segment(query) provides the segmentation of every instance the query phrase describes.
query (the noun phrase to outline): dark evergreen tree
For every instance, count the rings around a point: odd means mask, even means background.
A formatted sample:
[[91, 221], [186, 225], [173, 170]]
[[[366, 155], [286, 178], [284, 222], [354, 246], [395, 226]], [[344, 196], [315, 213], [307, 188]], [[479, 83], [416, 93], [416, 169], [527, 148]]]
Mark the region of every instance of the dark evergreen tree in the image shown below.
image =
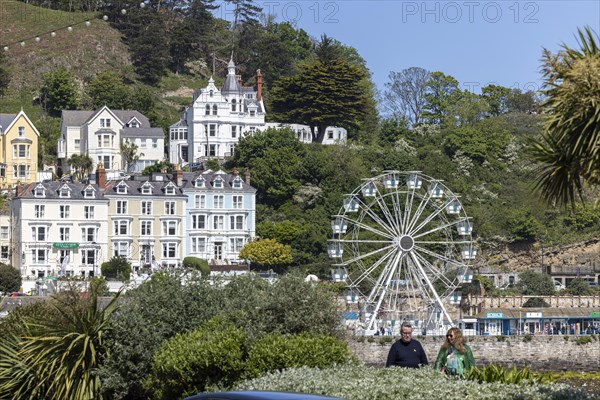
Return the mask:
[[[342, 126], [348, 129], [357, 128], [367, 111], [369, 98], [365, 88], [361, 83], [366, 77], [364, 69], [340, 59], [325, 63], [318, 60], [302, 65], [296, 75], [282, 78], [275, 84], [271, 93], [273, 114], [273, 120], [285, 122], [292, 121], [305, 124], [310, 126], [314, 141], [322, 143], [325, 135], [325, 129], [329, 126]], [[314, 132], [317, 127], [318, 133]]]

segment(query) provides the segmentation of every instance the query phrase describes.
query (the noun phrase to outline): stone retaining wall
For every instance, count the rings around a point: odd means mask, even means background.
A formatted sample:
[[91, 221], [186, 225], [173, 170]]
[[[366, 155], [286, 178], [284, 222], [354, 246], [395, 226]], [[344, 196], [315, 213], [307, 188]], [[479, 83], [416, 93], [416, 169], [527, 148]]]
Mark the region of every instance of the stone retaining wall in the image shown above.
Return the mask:
[[[600, 337], [596, 336], [589, 344], [577, 344], [577, 339], [590, 335], [549, 335], [547, 336], [505, 336], [501, 337], [491, 336], [484, 336], [470, 337], [466, 340], [471, 347], [478, 367], [492, 362], [505, 365], [527, 366], [531, 369], [536, 370], [557, 371], [566, 370], [587, 371], [600, 369]], [[384, 367], [390, 346], [393, 342], [384, 342], [386, 337], [374, 337], [365, 337], [364, 343], [352, 337], [348, 341], [351, 349], [364, 364]], [[443, 337], [416, 337], [422, 344], [427, 354], [429, 362], [433, 364], [443, 341]], [[399, 339], [395, 337], [394, 341]]]

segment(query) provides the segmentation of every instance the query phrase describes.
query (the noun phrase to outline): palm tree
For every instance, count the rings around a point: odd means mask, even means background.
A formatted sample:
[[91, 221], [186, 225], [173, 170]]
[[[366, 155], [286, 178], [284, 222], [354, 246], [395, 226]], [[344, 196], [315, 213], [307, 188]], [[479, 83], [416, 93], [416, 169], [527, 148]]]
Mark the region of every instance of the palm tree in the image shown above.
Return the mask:
[[66, 399], [83, 400], [100, 399], [100, 378], [97, 372], [108, 349], [104, 339], [110, 319], [117, 306], [118, 295], [113, 298], [107, 306], [98, 305], [98, 293], [92, 293], [89, 299], [81, 298], [81, 294], [73, 290], [51, 300], [53, 309], [50, 317], [42, 318], [23, 317], [21, 328], [10, 331], [8, 336], [0, 345], [0, 398], [15, 398], [32, 400], [43, 399]]
[[79, 178], [83, 175], [88, 175], [90, 170], [93, 166], [93, 161], [88, 155], [84, 154], [73, 154], [67, 161], [68, 164], [74, 171], [75, 178]]
[[547, 99], [544, 104], [544, 110], [547, 115], [544, 132], [539, 140], [534, 141], [528, 148], [529, 153], [537, 164], [535, 168], [536, 176], [535, 186], [549, 202], [563, 205], [574, 204], [577, 199], [583, 200], [583, 192], [586, 187], [600, 184], [600, 55], [598, 35], [587, 27], [582, 30], [578, 29], [578, 49], [573, 49], [563, 43], [561, 50], [556, 55], [544, 48], [542, 70], [545, 81]]

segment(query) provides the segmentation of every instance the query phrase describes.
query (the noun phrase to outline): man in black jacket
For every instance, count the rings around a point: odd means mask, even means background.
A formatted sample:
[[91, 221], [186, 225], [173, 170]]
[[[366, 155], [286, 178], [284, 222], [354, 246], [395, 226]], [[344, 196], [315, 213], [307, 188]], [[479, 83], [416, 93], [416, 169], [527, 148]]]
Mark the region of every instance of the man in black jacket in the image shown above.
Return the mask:
[[392, 345], [387, 358], [386, 367], [396, 366], [410, 368], [417, 368], [421, 366], [428, 365], [428, 360], [424, 350], [420, 342], [416, 340], [412, 340], [412, 327], [409, 323], [404, 322], [401, 327], [401, 339], [397, 341]]

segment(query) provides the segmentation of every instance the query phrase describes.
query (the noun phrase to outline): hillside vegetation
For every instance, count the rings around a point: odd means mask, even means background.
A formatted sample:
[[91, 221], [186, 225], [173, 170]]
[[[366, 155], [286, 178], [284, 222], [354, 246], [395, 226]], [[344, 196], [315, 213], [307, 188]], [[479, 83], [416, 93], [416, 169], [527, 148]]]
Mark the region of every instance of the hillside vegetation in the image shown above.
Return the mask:
[[[431, 72], [415, 67], [393, 75], [387, 89], [400, 86], [411, 73], [420, 73], [426, 90], [421, 115], [408, 115], [392, 109], [387, 116], [378, 115], [378, 100], [366, 63], [356, 50], [330, 37], [311, 38], [303, 30], [267, 18], [258, 22], [258, 11], [248, 8], [232, 33], [230, 24], [209, 14], [210, 2], [198, 2], [200, 9], [188, 8], [182, 13], [171, 4], [158, 11], [152, 2], [143, 10], [130, 1], [124, 14], [108, 5], [98, 13], [74, 13], [45, 9], [19, 2], [2, 2], [0, 33], [10, 83], [0, 101], [0, 113], [14, 113], [23, 107], [41, 132], [42, 164], [54, 163], [60, 108], [53, 110], [39, 98], [41, 90], [51, 74], [64, 70], [76, 89], [73, 101], [80, 109], [93, 109], [105, 104], [113, 108], [137, 108], [163, 129], [176, 122], [183, 107], [190, 104], [192, 91], [204, 86], [211, 75], [220, 83], [235, 40], [234, 58], [245, 85], [254, 85], [254, 73], [259, 67], [265, 76], [264, 92], [268, 118], [280, 115], [315, 127], [324, 122], [319, 107], [289, 107], [293, 104], [317, 104], [311, 96], [329, 96], [321, 103], [344, 108], [327, 112], [342, 119], [338, 125], [348, 127], [350, 142], [346, 147], [301, 145], [290, 135], [274, 132], [240, 141], [235, 157], [222, 167], [252, 170], [252, 183], [257, 189], [257, 235], [292, 246], [293, 266], [304, 266], [307, 270], [326, 276], [330, 267], [326, 252], [331, 216], [337, 213], [345, 195], [358, 186], [362, 180], [388, 170], [417, 170], [444, 182], [454, 192], [460, 194], [468, 214], [472, 218], [483, 264], [511, 246], [536, 252], [541, 236], [547, 248], [590, 240], [597, 235], [600, 211], [592, 206], [597, 194], [589, 187], [583, 188], [584, 203], [569, 209], [549, 206], [534, 188], [533, 164], [524, 151], [528, 144], [542, 134], [545, 116], [536, 94], [490, 85], [480, 96], [461, 89], [458, 80], [439, 71]], [[357, 78], [351, 82], [353, 96], [336, 97], [338, 82], [327, 77], [333, 71], [349, 71]], [[317, 94], [312, 86], [296, 93], [286, 88], [305, 85], [304, 75], [309, 72], [327, 87]], [[91, 87], [117, 87], [115, 97], [99, 96]], [[400, 94], [388, 91], [380, 107], [397, 104]]]

